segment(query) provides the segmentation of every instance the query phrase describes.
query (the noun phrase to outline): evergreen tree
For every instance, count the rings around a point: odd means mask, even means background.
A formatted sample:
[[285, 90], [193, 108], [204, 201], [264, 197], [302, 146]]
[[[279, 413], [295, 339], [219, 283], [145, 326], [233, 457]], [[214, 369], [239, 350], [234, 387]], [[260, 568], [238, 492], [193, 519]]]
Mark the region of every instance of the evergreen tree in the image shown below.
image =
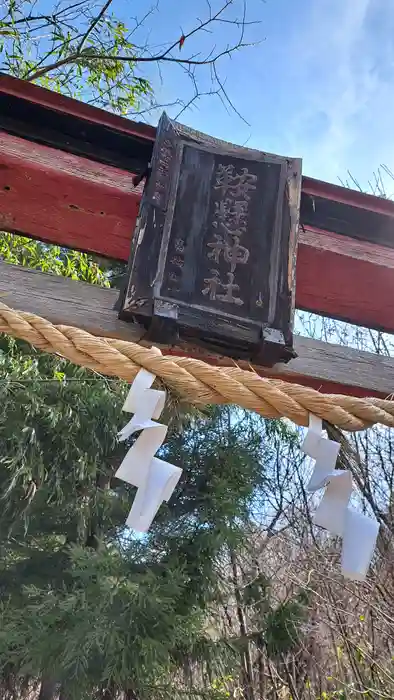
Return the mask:
[[[57, 357], [44, 355], [23, 343], [4, 337], [1, 344], [0, 407], [0, 585], [1, 589], [0, 662], [3, 690], [27, 691], [39, 683], [51, 699], [60, 687], [63, 699], [77, 700], [105, 696], [116, 698], [120, 691], [136, 698], [174, 697], [184, 686], [185, 666], [208, 662], [210, 675], [197, 678], [195, 691], [207, 692], [215, 675], [225, 673], [227, 662], [237, 663], [232, 650], [225, 652], [218, 631], [213, 637], [206, 634], [207, 616], [219, 592], [218, 565], [224, 549], [239, 543], [254, 495], [264, 481], [264, 464], [269, 458], [263, 421], [225, 407], [214, 408], [201, 415], [192, 412], [176, 418], [161, 455], [185, 470], [173, 499], [161, 509], [149, 535], [136, 539], [124, 526], [134, 489], [113, 477], [126, 449], [115, 436], [124, 419], [121, 411], [127, 387], [125, 383], [93, 374]], [[1, 242], [3, 258], [106, 285], [106, 277], [90, 257], [4, 234]], [[166, 419], [170, 420], [175, 411], [169, 408]]]

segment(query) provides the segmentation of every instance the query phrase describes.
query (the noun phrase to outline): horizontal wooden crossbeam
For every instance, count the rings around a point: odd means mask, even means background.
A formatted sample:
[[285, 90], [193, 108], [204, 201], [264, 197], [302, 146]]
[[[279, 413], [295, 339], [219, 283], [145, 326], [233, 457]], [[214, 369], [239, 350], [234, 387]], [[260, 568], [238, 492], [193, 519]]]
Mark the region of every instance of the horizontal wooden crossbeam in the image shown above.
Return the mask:
[[296, 306], [301, 309], [366, 327], [394, 332], [394, 249], [316, 229], [308, 228], [300, 231], [297, 267]]
[[29, 141], [51, 146], [57, 149], [136, 172], [144, 170], [151, 156], [156, 131], [154, 127], [129, 120], [24, 81], [0, 74], [0, 128], [11, 134], [19, 136]]
[[[124, 339], [144, 344], [144, 329], [136, 324], [130, 324], [120, 321], [113, 307], [117, 298], [117, 291], [78, 282], [58, 276], [45, 274], [37, 271], [0, 262], [0, 298], [7, 306], [39, 315], [54, 323], [78, 327], [100, 336]], [[347, 394], [360, 397], [375, 396], [386, 398], [392, 392], [394, 385], [394, 359], [384, 357], [297, 336], [295, 340], [295, 349], [300, 356], [286, 365], [278, 365], [269, 370], [259, 367], [255, 368], [259, 374], [310, 386], [323, 392]], [[185, 355], [203, 360], [209, 364], [224, 366], [234, 364], [230, 359], [215, 356], [199, 348], [187, 344], [175, 347], [162, 347], [166, 354]], [[247, 363], [239, 362], [242, 368], [250, 368]]]
[[139, 207], [140, 193], [134, 192], [130, 173], [104, 164], [31, 142], [0, 131], [0, 229], [22, 233], [30, 237], [67, 247], [96, 253], [113, 259], [128, 260], [131, 237]]

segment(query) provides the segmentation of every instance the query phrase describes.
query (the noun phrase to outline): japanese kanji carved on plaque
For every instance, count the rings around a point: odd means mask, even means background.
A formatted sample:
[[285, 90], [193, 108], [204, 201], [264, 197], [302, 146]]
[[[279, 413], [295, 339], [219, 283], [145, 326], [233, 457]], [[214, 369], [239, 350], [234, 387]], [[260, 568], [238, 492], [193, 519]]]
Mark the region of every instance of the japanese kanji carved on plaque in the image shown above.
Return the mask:
[[294, 357], [292, 334], [295, 282], [295, 262], [301, 182], [301, 161], [272, 155], [227, 144], [181, 126], [163, 115], [160, 121], [150, 169], [131, 246], [127, 285], [122, 295], [120, 317], [137, 321], [145, 326], [152, 342], [177, 343], [182, 340], [207, 347], [220, 354], [270, 365]]

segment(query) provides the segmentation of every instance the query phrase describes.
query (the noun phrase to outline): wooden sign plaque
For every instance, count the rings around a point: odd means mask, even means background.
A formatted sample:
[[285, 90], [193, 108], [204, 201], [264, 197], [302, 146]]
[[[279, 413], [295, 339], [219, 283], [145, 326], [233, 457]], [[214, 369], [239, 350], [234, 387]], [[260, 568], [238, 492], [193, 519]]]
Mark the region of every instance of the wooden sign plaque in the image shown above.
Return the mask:
[[169, 344], [185, 340], [230, 357], [249, 360], [270, 366], [279, 361], [285, 362], [295, 356], [292, 339], [295, 287], [295, 266], [301, 182], [301, 161], [234, 146], [193, 131], [171, 120], [164, 114], [160, 120], [148, 179], [145, 187], [131, 247], [127, 284], [120, 301], [120, 318], [136, 320], [147, 328], [149, 339], [155, 342]]

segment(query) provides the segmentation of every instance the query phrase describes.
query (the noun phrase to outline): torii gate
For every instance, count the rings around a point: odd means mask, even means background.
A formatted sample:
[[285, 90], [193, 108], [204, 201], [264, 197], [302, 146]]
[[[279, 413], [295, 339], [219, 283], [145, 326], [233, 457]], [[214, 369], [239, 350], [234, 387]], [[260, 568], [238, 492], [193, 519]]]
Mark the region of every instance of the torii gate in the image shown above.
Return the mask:
[[[149, 161], [155, 137], [155, 128], [122, 118], [9, 76], [0, 75], [0, 229], [114, 259], [127, 260], [141, 194], [132, 184], [132, 174], [141, 174]], [[297, 272], [296, 308], [394, 333], [394, 202], [303, 176]], [[95, 335], [137, 342], [142, 336], [141, 328], [120, 321], [113, 309], [118, 293], [0, 262], [0, 298], [8, 307], [41, 316], [56, 324], [79, 327]], [[271, 369], [255, 367], [260, 376], [278, 378], [326, 392], [358, 397], [388, 397], [394, 388], [394, 360], [376, 355], [297, 336], [294, 345], [299, 356], [285, 365], [277, 365]], [[196, 357], [211, 365], [233, 366], [235, 362], [189, 345], [166, 348], [166, 355]], [[311, 196], [315, 207], [308, 206]], [[249, 367], [240, 362], [239, 367]]]
[[[364, 581], [379, 532], [378, 521], [349, 507], [353, 482], [349, 471], [335, 469], [340, 444], [322, 435], [322, 419], [348, 430], [358, 430], [378, 422], [394, 428], [394, 359], [296, 336], [297, 358], [267, 367], [238, 360], [243, 355], [272, 365], [273, 359], [294, 357], [291, 319], [294, 306], [294, 266], [297, 232], [299, 236], [295, 303], [299, 308], [389, 332], [394, 331], [394, 202], [303, 177], [300, 208], [301, 171], [299, 161], [261, 154], [256, 157], [231, 149], [209, 148], [209, 139], [191, 136], [162, 119], [156, 130], [0, 74], [0, 229], [115, 259], [127, 260], [131, 249], [127, 291], [120, 297], [121, 311], [134, 322], [120, 321], [114, 307], [118, 292], [0, 262], [0, 330], [28, 341], [43, 351], [58, 353], [77, 364], [133, 381], [124, 409], [135, 414], [119, 435], [122, 440], [139, 430], [140, 434], [115, 475], [138, 488], [126, 525], [145, 533], [163, 500], [169, 500], [182, 469], [154, 457], [168, 428], [155, 422], [164, 406], [165, 392], [150, 389], [156, 376], [194, 403], [236, 403], [270, 417], [286, 416], [301, 425], [310, 425], [302, 450], [316, 461], [308, 490], [326, 489], [313, 521], [343, 539], [342, 570], [347, 577]], [[175, 330], [181, 341], [161, 350], [146, 347], [146, 329]], [[141, 191], [134, 188], [133, 175], [144, 175], [152, 156], [152, 171], [140, 205]], [[234, 282], [235, 267], [244, 265], [243, 277]], [[224, 355], [204, 349], [204, 344], [216, 350], [218, 339]], [[198, 276], [197, 302], [190, 292]], [[166, 157], [177, 170], [163, 169]], [[175, 292], [165, 281], [175, 275]], [[268, 304], [259, 290], [264, 281]], [[212, 189], [226, 192], [212, 199]], [[222, 254], [227, 265], [221, 277]]]

